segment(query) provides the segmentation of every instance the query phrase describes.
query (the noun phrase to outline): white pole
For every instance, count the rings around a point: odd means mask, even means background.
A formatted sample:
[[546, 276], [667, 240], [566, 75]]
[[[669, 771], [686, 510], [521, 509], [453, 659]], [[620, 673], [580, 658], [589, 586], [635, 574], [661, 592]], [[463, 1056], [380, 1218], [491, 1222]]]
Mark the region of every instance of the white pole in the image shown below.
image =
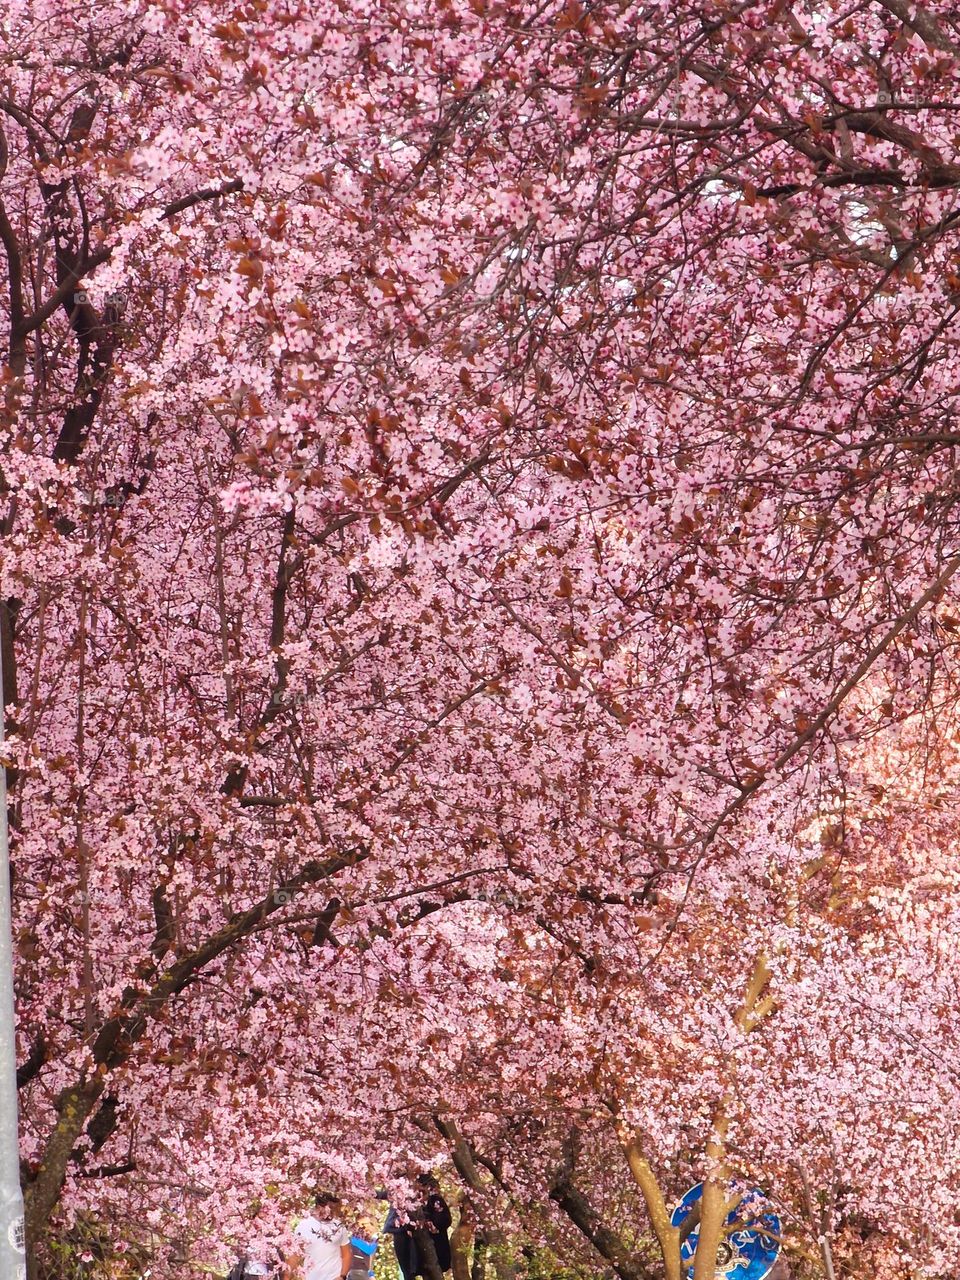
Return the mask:
[[3, 753], [5, 708], [3, 694], [2, 665], [0, 661], [0, 1280], [25, 1280], [26, 1270], [23, 1206], [20, 1178], [18, 1131], [18, 1099], [16, 1079], [16, 1046], [12, 940], [12, 926], [6, 783], [6, 770]]

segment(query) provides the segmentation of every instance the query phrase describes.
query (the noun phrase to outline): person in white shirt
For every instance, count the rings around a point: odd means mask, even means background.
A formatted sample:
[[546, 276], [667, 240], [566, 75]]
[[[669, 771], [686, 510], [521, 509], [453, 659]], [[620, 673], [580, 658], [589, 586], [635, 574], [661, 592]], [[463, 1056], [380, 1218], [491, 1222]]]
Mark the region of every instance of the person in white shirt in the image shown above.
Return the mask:
[[[303, 1280], [345, 1280], [352, 1266], [352, 1250], [350, 1244], [350, 1233], [336, 1213], [340, 1205], [339, 1199], [330, 1193], [317, 1193], [314, 1209], [298, 1223], [293, 1233], [303, 1249]], [[288, 1266], [293, 1266], [296, 1260], [295, 1255], [287, 1258]]]

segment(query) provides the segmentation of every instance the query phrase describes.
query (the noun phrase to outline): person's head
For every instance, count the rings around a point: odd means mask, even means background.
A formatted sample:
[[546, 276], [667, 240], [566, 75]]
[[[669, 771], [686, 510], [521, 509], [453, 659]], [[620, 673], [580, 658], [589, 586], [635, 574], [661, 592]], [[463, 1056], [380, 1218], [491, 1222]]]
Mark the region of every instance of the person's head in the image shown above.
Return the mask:
[[340, 1206], [340, 1199], [332, 1193], [324, 1191], [317, 1191], [314, 1196], [314, 1209], [317, 1216], [322, 1219], [332, 1218]]
[[438, 1190], [438, 1184], [436, 1179], [431, 1173], [422, 1173], [417, 1176], [416, 1181], [418, 1186], [425, 1197], [429, 1197]]

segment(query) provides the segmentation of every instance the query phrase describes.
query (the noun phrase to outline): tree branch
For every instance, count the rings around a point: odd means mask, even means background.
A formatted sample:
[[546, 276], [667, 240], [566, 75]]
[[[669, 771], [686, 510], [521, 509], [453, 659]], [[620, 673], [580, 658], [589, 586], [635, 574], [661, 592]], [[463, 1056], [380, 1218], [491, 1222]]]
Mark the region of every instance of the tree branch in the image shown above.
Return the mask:
[[902, 23], [921, 37], [928, 46], [956, 55], [960, 52], [960, 47], [948, 37], [932, 14], [920, 4], [906, 0], [877, 0], [880, 6], [899, 19]]
[[606, 1225], [588, 1199], [574, 1184], [568, 1172], [563, 1170], [555, 1179], [548, 1193], [550, 1198], [611, 1266], [622, 1280], [652, 1280], [652, 1273], [638, 1263], [620, 1236]]
[[163, 211], [161, 218], [168, 220], [174, 217], [178, 214], [203, 202], [214, 200], [224, 196], [242, 191], [244, 184], [240, 178], [229, 181], [219, 188], [205, 188], [168, 204]]
[[359, 848], [324, 860], [308, 862], [300, 871], [247, 910], [236, 914], [227, 924], [172, 965], [145, 992], [128, 987], [121, 1001], [121, 1012], [106, 1021], [92, 1044], [92, 1058], [97, 1072], [90, 1078], [84, 1078], [62, 1092], [57, 1107], [58, 1117], [42, 1155], [37, 1175], [24, 1194], [28, 1240], [35, 1240], [48, 1219], [60, 1195], [72, 1151], [96, 1103], [105, 1090], [109, 1074], [127, 1061], [139, 1041], [170, 1000], [181, 992], [207, 965], [248, 936], [257, 926], [300, 889], [329, 878], [369, 857], [369, 850]]

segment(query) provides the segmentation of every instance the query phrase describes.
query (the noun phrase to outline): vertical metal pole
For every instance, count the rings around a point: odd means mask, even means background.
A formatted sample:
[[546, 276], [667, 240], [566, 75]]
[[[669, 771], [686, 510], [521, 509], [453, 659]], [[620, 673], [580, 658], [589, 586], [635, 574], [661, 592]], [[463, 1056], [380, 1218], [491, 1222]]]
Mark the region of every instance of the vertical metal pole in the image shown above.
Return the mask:
[[6, 768], [3, 759], [4, 729], [4, 706], [2, 660], [0, 660], [0, 1280], [24, 1280], [26, 1273], [23, 1203], [20, 1180], [18, 1129], [18, 1099], [16, 1079], [16, 1048], [9, 851], [7, 815]]

